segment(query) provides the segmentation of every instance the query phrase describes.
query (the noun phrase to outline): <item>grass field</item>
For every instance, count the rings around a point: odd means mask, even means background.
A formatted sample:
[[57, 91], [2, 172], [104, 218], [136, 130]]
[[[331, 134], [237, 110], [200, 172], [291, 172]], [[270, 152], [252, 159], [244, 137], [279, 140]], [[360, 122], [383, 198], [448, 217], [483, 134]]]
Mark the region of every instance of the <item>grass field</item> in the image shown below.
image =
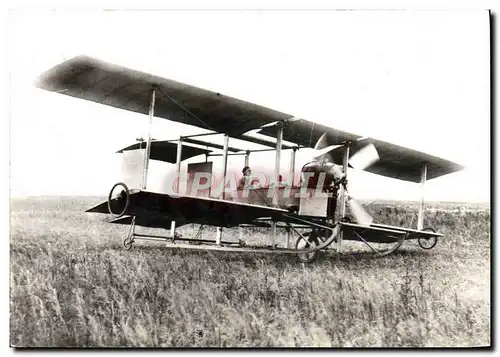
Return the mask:
[[[104, 216], [82, 213], [86, 209], [99, 202], [101, 198], [28, 198], [11, 200], [10, 341], [12, 346], [27, 347], [133, 346], [140, 347], [193, 347], [236, 346], [240, 347], [303, 346], [343, 347], [358, 346], [408, 347], [429, 346], [447, 347], [486, 346], [490, 343], [490, 206], [455, 204], [430, 204], [425, 226], [431, 225], [446, 235], [433, 250], [424, 251], [414, 242], [406, 242], [396, 254], [382, 259], [341, 261], [324, 256], [310, 265], [302, 265], [292, 256], [186, 251], [167, 249], [157, 242], [138, 243], [129, 251], [122, 249], [122, 243], [127, 227], [107, 224]], [[367, 207], [377, 222], [406, 226], [414, 223], [415, 205], [374, 202]], [[262, 239], [262, 233], [254, 230], [252, 239]]]

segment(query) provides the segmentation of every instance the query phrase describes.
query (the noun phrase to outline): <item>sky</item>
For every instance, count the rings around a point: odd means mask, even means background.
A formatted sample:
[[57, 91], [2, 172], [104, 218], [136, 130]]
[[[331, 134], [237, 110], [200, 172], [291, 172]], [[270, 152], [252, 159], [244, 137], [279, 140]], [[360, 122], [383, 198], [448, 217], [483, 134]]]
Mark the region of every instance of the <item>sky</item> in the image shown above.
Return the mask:
[[[426, 182], [426, 199], [434, 201], [490, 201], [490, 120], [489, 19], [487, 11], [457, 11], [215, 11], [15, 12], [9, 17], [8, 64], [10, 71], [10, 123], [11, 135], [10, 158], [11, 195], [106, 195], [113, 184], [120, 181], [122, 162], [116, 151], [135, 142], [135, 138], [147, 136], [147, 116], [116, 109], [35, 88], [33, 84], [37, 76], [54, 65], [81, 54], [236, 97], [342, 130], [379, 139], [448, 159], [466, 166], [465, 170]], [[357, 171], [349, 172], [351, 194], [361, 199], [419, 199], [419, 185]], [[173, 139], [202, 130], [162, 119], [154, 119], [153, 138]], [[174, 170], [174, 165], [152, 162], [147, 189], [160, 190], [163, 178]], [[251, 165], [270, 169], [274, 168], [274, 155], [268, 153], [251, 155]], [[230, 170], [239, 171], [243, 165], [243, 157], [237, 156], [229, 159]], [[297, 160], [297, 169], [309, 159], [310, 152], [300, 150]], [[281, 171], [288, 172], [289, 155], [283, 153]], [[231, 140], [230, 145], [242, 146], [241, 142]]]

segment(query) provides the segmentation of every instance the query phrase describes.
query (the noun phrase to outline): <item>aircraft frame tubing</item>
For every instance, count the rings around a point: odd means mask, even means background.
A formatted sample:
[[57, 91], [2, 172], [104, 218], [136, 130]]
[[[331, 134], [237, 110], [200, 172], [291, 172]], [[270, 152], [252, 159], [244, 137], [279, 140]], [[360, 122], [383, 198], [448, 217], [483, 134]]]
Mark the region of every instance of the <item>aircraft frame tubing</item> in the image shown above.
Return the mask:
[[387, 248], [388, 249], [380, 250], [376, 249], [358, 233], [354, 231], [354, 233], [361, 241], [363, 243], [371, 249], [372, 253], [374, 253], [370, 256], [374, 258], [379, 258], [387, 256], [393, 253], [401, 247], [403, 243], [408, 239], [409, 233], [402, 234], [398, 236], [390, 236], [398, 239], [394, 242], [390, 243], [384, 243], [387, 244], [391, 244], [393, 245]]
[[[153, 241], [170, 242], [174, 243], [177, 241], [194, 243], [203, 243], [210, 244], [210, 243], [214, 244], [217, 242], [214, 240], [202, 239], [198, 239], [199, 231], [194, 238], [185, 238], [178, 235], [170, 236], [163, 236], [157, 235], [136, 233], [135, 230], [135, 216], [134, 216], [131, 223], [126, 237], [124, 242], [124, 246], [129, 249], [127, 246], [132, 244], [135, 240], [146, 240]], [[241, 244], [241, 242], [222, 241], [221, 243], [226, 244]]]
[[[327, 240], [323, 241], [319, 245], [306, 249], [299, 249], [281, 248], [274, 246], [247, 246], [243, 241], [221, 241], [218, 245], [216, 240], [201, 239], [197, 239], [198, 234], [193, 238], [177, 236], [164, 236], [135, 233], [135, 216], [130, 225], [127, 236], [124, 241], [124, 246], [127, 250], [130, 249], [135, 240], [143, 240], [158, 241], [168, 243], [179, 246], [179, 248], [188, 248], [189, 246], [180, 245], [175, 242], [184, 242], [195, 243], [199, 250], [203, 245], [213, 248], [219, 248], [224, 251], [247, 252], [278, 253], [296, 254], [313, 253], [326, 248], [335, 241], [339, 231], [339, 227], [335, 225], [333, 227], [324, 225], [298, 218], [295, 218], [300, 221], [310, 228], [321, 228], [330, 230], [331, 234]], [[307, 240], [307, 238], [288, 222], [280, 222], [285, 223], [286, 227], [296, 232], [302, 238]]]
[[[155, 241], [173, 242], [174, 243], [178, 241], [182, 242], [199, 243], [215, 244], [217, 242], [214, 240], [205, 239], [191, 238], [186, 238], [179, 236], [175, 237], [167, 236], [149, 235], [134, 233], [133, 235], [134, 239], [150, 240]], [[225, 244], [236, 245], [240, 244], [240, 242], [230, 241], [221, 241], [221, 244]]]
[[[135, 230], [135, 216], [130, 225], [127, 236], [124, 241], [124, 246], [127, 250], [131, 248], [135, 240], [145, 240], [163, 242], [167, 244], [167, 247], [172, 248], [236, 252], [244, 252], [263, 253], [267, 254], [278, 253], [301, 255], [310, 254], [325, 250], [336, 241], [341, 233], [342, 226], [338, 224], [322, 224], [299, 217], [286, 215], [289, 220], [279, 223], [284, 223], [286, 228], [294, 232], [299, 236], [298, 240], [303, 239], [308, 243], [310, 243], [310, 247], [306, 249], [290, 248], [282, 248], [274, 246], [264, 245], [248, 245], [243, 241], [221, 241], [218, 245], [216, 240], [206, 239], [198, 239], [199, 231], [194, 237], [166, 236], [136, 233]], [[391, 247], [383, 250], [378, 250], [374, 248], [360, 235], [356, 233], [361, 242], [370, 248], [372, 252], [361, 254], [353, 252], [341, 254], [337, 251], [339, 258], [348, 258], [354, 256], [360, 258], [380, 258], [394, 253], [404, 242], [408, 236], [408, 233], [395, 237], [397, 240], [393, 242]], [[326, 229], [332, 232], [326, 240], [320, 239], [313, 245], [309, 238], [310, 233], [318, 229]], [[290, 219], [301, 222], [303, 226], [295, 227], [290, 223]], [[300, 233], [298, 229], [303, 229], [306, 227], [312, 230], [308, 233]], [[310, 262], [316, 258], [316, 254], [309, 260], [303, 260], [303, 262]]]

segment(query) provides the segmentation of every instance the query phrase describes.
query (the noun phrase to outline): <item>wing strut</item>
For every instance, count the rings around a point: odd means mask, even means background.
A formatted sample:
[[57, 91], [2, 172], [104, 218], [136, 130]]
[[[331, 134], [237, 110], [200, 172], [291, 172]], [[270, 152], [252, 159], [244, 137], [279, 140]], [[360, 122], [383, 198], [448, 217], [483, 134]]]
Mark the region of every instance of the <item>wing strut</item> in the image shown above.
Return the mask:
[[250, 150], [246, 150], [245, 155], [244, 166], [249, 166], [249, 160], [250, 154]]
[[[224, 136], [223, 161], [223, 183], [222, 200], [225, 200], [226, 187], [227, 173], [228, 153], [229, 143], [229, 137], [226, 133]], [[222, 228], [218, 226], [216, 236], [216, 244], [219, 245], [221, 244], [222, 234]]]
[[[347, 193], [345, 187], [342, 187], [342, 191], [340, 205], [340, 216], [341, 221], [343, 221], [345, 217], [346, 209], [346, 203]], [[343, 168], [344, 174], [347, 176], [349, 157], [349, 142], [348, 142], [344, 144]], [[342, 230], [341, 230], [338, 237], [337, 246], [338, 253], [341, 253], [342, 238], [343, 236]]]
[[424, 210], [425, 200], [425, 186], [427, 175], [427, 164], [423, 164], [421, 171], [421, 199], [419, 207], [417, 226], [418, 231], [423, 229]]
[[176, 182], [175, 191], [178, 195], [180, 192], [180, 173], [181, 169], [182, 151], [182, 147], [183, 139], [181, 136], [177, 144], [177, 148], [176, 167], [176, 172], [177, 178]]
[[[280, 172], [279, 174], [280, 167], [281, 155], [283, 136], [283, 123], [281, 122], [276, 123], [277, 129], [276, 155], [275, 158], [275, 167], [273, 181], [273, 190], [272, 207], [278, 207], [279, 192], [278, 183], [279, 185]], [[271, 225], [272, 247], [276, 246], [275, 245], [276, 229], [276, 223], [274, 220]]]
[[281, 153], [283, 137], [283, 123], [280, 122], [276, 124], [278, 128], [277, 129], [276, 155], [275, 156], [275, 165], [273, 181], [274, 189], [273, 195], [273, 199], [272, 203], [274, 207], [278, 207], [278, 188], [280, 173], [280, 169]]
[[[180, 188], [180, 173], [181, 169], [182, 153], [182, 145], [183, 139], [181, 136], [177, 144], [176, 169], [176, 174], [175, 193], [179, 194]], [[172, 219], [171, 226], [171, 236], [175, 238], [176, 230], [176, 222]]]
[[293, 187], [294, 183], [294, 179], [295, 173], [294, 175], [295, 170], [296, 152], [299, 149], [296, 147], [294, 147], [291, 153], [291, 155], [289, 167], [289, 172], [288, 185], [289, 183], [290, 187]]
[[150, 155], [151, 151], [152, 131], [154, 112], [155, 101], [156, 91], [155, 87], [153, 86], [151, 93], [149, 107], [149, 124], [148, 135], [147, 146], [145, 151], [144, 162], [144, 166], [142, 187], [145, 191], [147, 184], [147, 178], [149, 162]]

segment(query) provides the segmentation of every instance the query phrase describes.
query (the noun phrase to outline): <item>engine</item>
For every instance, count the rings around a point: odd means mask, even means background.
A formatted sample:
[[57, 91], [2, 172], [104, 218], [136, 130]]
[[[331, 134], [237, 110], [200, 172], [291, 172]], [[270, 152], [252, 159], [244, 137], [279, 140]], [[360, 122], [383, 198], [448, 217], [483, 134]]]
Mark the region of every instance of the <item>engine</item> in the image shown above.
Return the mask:
[[322, 163], [318, 161], [312, 161], [303, 166], [301, 173], [301, 186], [306, 187], [309, 189], [321, 189], [324, 193], [334, 186], [339, 184], [345, 177], [345, 176], [340, 166], [330, 162]]
[[[323, 208], [319, 208], [320, 211], [314, 211], [314, 215], [322, 216], [334, 218], [337, 204], [338, 191], [341, 184], [346, 182], [345, 180], [346, 176], [340, 166], [330, 162], [323, 163], [318, 161], [312, 161], [303, 166], [301, 173], [301, 187], [306, 187], [308, 191], [327, 193], [329, 198], [326, 198], [312, 194], [307, 200], [325, 200], [324, 205], [320, 204]], [[301, 199], [301, 211], [305, 212], [306, 211], [304, 203]]]

